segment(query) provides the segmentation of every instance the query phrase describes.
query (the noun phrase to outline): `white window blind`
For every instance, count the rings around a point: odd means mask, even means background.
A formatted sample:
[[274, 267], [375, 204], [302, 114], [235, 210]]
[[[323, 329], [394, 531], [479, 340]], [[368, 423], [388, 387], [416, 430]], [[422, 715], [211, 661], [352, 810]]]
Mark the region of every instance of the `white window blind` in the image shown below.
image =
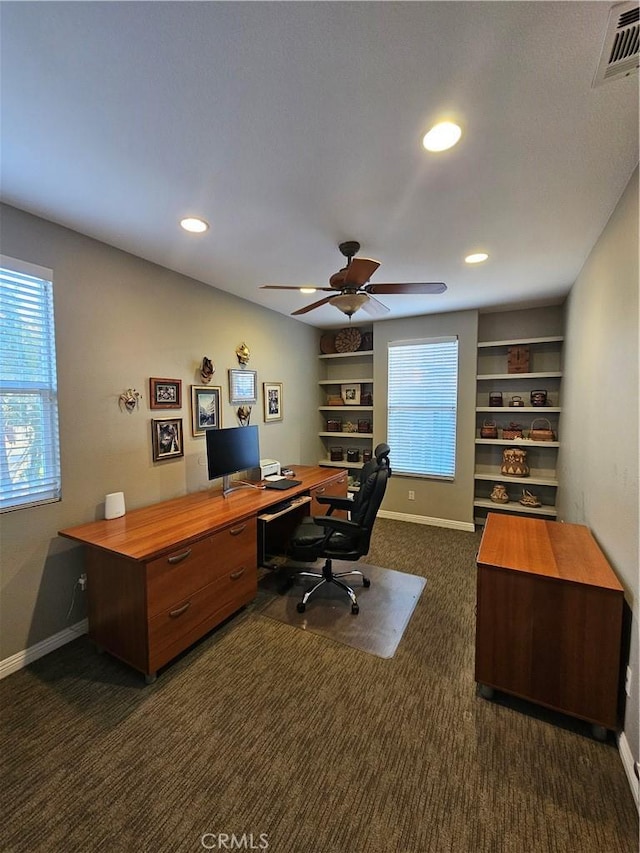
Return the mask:
[[0, 512], [60, 500], [60, 465], [54, 321], [51, 271], [0, 255]]
[[393, 472], [447, 479], [454, 479], [456, 463], [456, 431], [458, 376], [458, 339], [454, 337], [419, 340], [390, 342], [388, 346], [388, 386], [387, 441], [392, 448]]

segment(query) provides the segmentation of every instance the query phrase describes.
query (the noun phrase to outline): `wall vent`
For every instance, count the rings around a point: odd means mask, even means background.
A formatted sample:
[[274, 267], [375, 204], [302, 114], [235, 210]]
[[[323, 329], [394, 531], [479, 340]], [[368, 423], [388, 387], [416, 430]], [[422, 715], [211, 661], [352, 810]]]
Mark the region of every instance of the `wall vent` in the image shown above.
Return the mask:
[[617, 4], [611, 7], [600, 60], [593, 82], [591, 87], [596, 87], [611, 80], [637, 72], [640, 62], [640, 4], [636, 0], [632, 2], [625, 2]]

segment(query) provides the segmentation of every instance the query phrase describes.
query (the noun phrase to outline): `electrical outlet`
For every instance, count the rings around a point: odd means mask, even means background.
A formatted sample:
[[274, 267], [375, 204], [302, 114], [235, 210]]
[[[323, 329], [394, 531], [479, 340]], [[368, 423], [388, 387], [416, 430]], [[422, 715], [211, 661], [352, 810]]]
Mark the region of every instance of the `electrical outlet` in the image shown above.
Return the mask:
[[413, 490], [409, 490], [408, 493], [408, 500], [412, 501], [415, 500], [415, 491]]
[[627, 666], [626, 670], [625, 685], [625, 692], [628, 697], [632, 696], [631, 695], [632, 671], [630, 666]]

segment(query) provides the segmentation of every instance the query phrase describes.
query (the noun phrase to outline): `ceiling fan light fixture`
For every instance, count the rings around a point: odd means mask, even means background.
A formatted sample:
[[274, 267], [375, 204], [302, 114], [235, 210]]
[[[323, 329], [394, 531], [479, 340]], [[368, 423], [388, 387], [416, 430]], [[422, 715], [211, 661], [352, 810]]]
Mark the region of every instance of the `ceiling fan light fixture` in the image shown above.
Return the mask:
[[209, 225], [205, 220], [195, 217], [186, 217], [181, 220], [180, 224], [183, 229], [191, 233], [204, 233], [209, 229]]
[[312, 294], [316, 292], [317, 288], [309, 286], [303, 286], [305, 287], [300, 287], [300, 292], [304, 294]]
[[472, 265], [484, 262], [488, 259], [488, 254], [484, 252], [479, 252], [477, 253], [472, 253], [465, 257], [465, 262]]
[[433, 152], [438, 152], [446, 150], [454, 146], [460, 139], [462, 132], [460, 127], [455, 123], [448, 121], [437, 123], [423, 138], [423, 145], [426, 150]]
[[329, 300], [330, 304], [336, 307], [346, 315], [350, 317], [369, 299], [368, 295], [364, 293], [344, 293], [333, 297]]

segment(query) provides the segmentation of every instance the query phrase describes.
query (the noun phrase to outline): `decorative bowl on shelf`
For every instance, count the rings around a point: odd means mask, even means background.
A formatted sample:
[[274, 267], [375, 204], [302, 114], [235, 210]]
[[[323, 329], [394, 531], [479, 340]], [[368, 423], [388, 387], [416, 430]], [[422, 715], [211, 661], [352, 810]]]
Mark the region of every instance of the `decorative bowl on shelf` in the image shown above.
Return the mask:
[[361, 341], [361, 333], [357, 328], [351, 327], [342, 329], [335, 335], [335, 350], [339, 353], [344, 353], [355, 352], [359, 348]]

